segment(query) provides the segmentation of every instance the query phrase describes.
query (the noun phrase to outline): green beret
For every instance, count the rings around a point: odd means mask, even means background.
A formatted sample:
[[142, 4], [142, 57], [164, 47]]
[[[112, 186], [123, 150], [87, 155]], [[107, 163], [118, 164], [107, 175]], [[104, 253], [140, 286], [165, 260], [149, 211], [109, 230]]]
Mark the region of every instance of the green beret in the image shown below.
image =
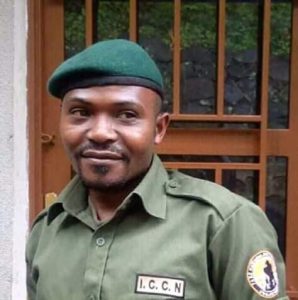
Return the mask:
[[49, 79], [48, 84], [48, 91], [54, 96], [62, 99], [67, 91], [77, 88], [84, 88], [93, 86], [112, 85], [134, 85], [146, 87], [156, 91], [162, 97], [164, 92], [162, 76], [156, 64], [144, 49], [136, 43], [126, 40], [116, 39], [103, 41], [96, 43], [63, 62], [53, 73]]

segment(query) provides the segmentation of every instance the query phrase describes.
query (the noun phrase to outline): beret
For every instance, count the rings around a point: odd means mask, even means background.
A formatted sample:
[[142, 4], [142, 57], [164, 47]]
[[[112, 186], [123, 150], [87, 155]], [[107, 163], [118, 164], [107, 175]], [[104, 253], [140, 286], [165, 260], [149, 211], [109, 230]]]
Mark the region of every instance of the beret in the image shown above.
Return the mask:
[[145, 50], [138, 44], [128, 40], [120, 39], [115, 39], [98, 42], [87, 48], [81, 52], [64, 61], [53, 73], [48, 80], [48, 90], [51, 95], [62, 99], [67, 91], [77, 88], [84, 88], [93, 86], [110, 85], [134, 85], [146, 87], [155, 91], [163, 98], [164, 89], [162, 76], [156, 64]]

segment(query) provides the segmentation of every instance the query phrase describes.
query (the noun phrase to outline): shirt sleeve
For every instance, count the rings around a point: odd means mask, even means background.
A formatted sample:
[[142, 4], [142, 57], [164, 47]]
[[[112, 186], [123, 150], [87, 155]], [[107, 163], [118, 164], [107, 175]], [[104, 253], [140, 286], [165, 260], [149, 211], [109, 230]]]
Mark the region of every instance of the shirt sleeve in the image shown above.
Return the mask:
[[36, 283], [32, 277], [32, 271], [30, 263], [27, 261], [26, 260], [27, 276], [26, 284], [27, 286], [27, 299], [30, 300], [36, 300]]
[[210, 273], [211, 279], [218, 300], [224, 300], [239, 299], [244, 300], [267, 299], [290, 299], [286, 296], [285, 285], [285, 270], [282, 256], [278, 248], [276, 234], [271, 224], [264, 213], [259, 207], [248, 202], [244, 204], [230, 215], [223, 223], [217, 231], [209, 244], [210, 264], [211, 262]]
[[27, 297], [28, 300], [35, 300], [37, 299], [36, 292], [36, 286], [38, 278], [38, 270], [33, 268], [33, 263], [36, 250], [38, 246], [39, 241], [41, 232], [42, 231], [43, 223], [42, 217], [41, 217], [37, 219], [37, 220], [34, 224], [32, 229], [29, 235], [26, 246], [26, 271], [27, 271], [26, 275]]

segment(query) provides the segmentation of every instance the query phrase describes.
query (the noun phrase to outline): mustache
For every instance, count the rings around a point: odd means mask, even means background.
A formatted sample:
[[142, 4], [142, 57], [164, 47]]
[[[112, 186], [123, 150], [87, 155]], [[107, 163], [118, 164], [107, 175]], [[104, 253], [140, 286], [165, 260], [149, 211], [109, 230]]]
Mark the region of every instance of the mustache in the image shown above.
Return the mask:
[[125, 150], [123, 149], [119, 146], [112, 144], [98, 144], [90, 142], [89, 142], [80, 146], [77, 150], [75, 154], [76, 158], [77, 157], [81, 156], [84, 152], [88, 150], [101, 151], [106, 151], [117, 154], [121, 156], [125, 159], [128, 159], [128, 157]]

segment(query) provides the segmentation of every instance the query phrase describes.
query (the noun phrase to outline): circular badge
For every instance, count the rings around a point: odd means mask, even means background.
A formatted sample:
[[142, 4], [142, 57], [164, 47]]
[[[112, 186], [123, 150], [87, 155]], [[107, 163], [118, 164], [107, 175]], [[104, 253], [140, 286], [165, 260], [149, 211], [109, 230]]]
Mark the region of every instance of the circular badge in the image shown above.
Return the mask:
[[247, 279], [250, 285], [257, 294], [264, 298], [273, 298], [278, 295], [279, 289], [279, 285], [276, 264], [273, 256], [270, 252], [266, 250], [262, 250], [254, 255], [249, 261], [247, 268]]

